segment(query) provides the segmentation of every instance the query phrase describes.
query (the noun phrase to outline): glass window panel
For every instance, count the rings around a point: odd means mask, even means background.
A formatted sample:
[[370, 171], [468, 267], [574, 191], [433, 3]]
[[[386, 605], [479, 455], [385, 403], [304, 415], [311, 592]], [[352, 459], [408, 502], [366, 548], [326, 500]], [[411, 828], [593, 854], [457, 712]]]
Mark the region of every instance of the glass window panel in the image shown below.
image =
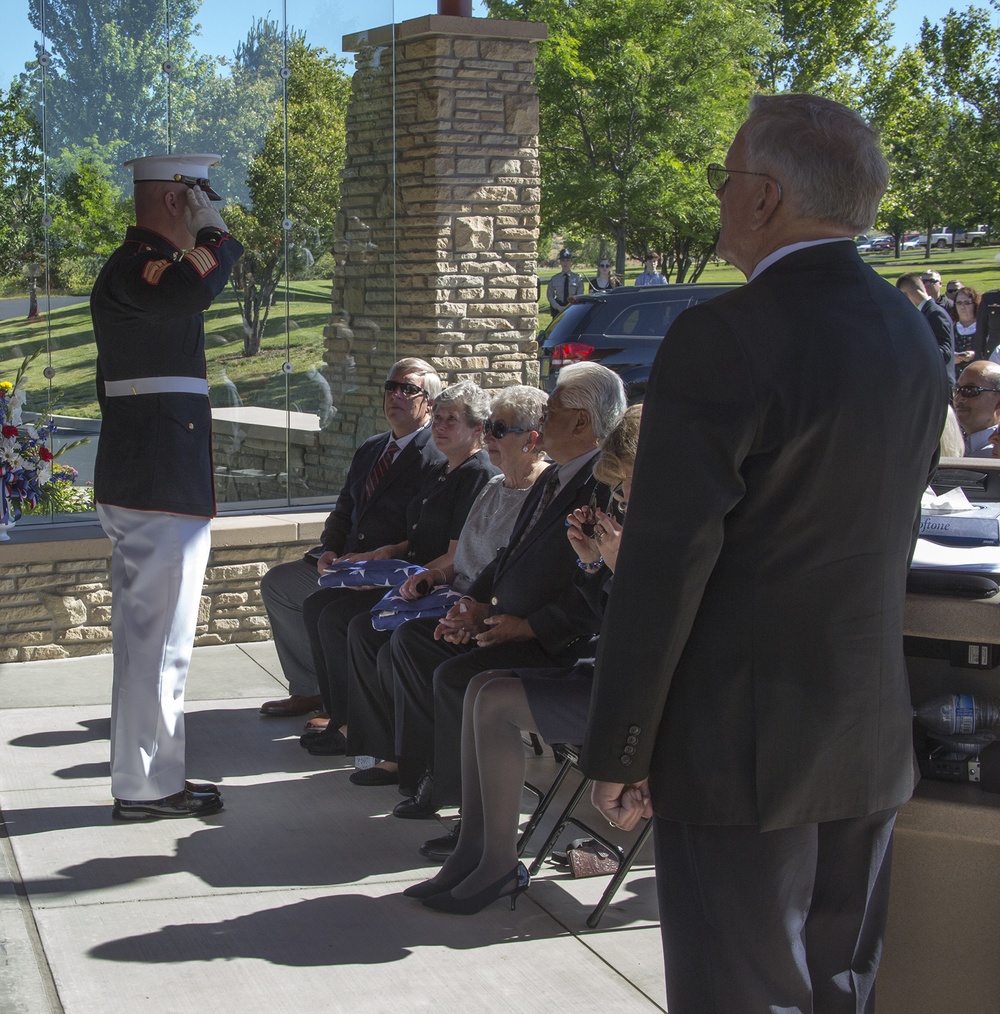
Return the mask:
[[[227, 287], [205, 314], [207, 368], [215, 423], [215, 459], [220, 511], [327, 503], [337, 492], [356, 443], [381, 426], [377, 385], [394, 356], [394, 186], [391, 46], [358, 55], [363, 72], [354, 85], [353, 117], [358, 136], [380, 132], [378, 222], [338, 212], [355, 53], [342, 53], [342, 36], [391, 24], [397, 17], [392, 1], [349, 10], [322, 0], [291, 0], [281, 6], [232, 0], [165, 0], [109, 5], [103, 0], [30, 0], [28, 22], [13, 32], [21, 51], [0, 81], [21, 73], [17, 86], [0, 92], [25, 112], [19, 156], [28, 186], [17, 250], [4, 232], [2, 283], [21, 299], [33, 287], [39, 317], [29, 321], [0, 305], [0, 334], [5, 378], [19, 355], [42, 349], [31, 370], [27, 409], [59, 420], [53, 444], [89, 441], [66, 451], [61, 460], [78, 471], [79, 487], [92, 478], [100, 418], [94, 383], [95, 352], [87, 298], [96, 275], [132, 220], [130, 173], [121, 166], [129, 158], [164, 151], [208, 151], [222, 156], [211, 183], [223, 196], [222, 214], [247, 251]], [[63, 521], [58, 503], [48, 517]], [[356, 353], [363, 352], [361, 376], [356, 366]]]

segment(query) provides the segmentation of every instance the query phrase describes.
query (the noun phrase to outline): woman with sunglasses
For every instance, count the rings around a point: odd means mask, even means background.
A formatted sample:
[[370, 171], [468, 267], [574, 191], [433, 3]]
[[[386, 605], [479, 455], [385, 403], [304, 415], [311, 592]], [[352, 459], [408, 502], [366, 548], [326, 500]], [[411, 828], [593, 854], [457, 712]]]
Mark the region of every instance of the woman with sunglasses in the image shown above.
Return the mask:
[[970, 287], [962, 287], [955, 293], [955, 307], [958, 318], [955, 325], [954, 358], [957, 370], [975, 358], [973, 343], [976, 332], [978, 311], [981, 297], [977, 290]]
[[[465, 695], [462, 731], [462, 817], [453, 851], [436, 877], [405, 889], [402, 894], [422, 900], [430, 908], [456, 914], [474, 914], [501, 897], [511, 897], [511, 908], [529, 884], [527, 870], [517, 857], [518, 824], [525, 771], [525, 753], [521, 730], [536, 731], [547, 743], [581, 743], [586, 733], [594, 662], [588, 659], [568, 669], [532, 669], [483, 672], [472, 680]], [[596, 610], [601, 610], [616, 562], [622, 529], [611, 504], [607, 512], [597, 508], [577, 509], [567, 518], [567, 535], [577, 553], [580, 570], [579, 588]], [[620, 424], [608, 437], [593, 472], [598, 481], [612, 487], [624, 508], [630, 491], [642, 406], [630, 406]], [[454, 833], [436, 841], [445, 850], [455, 839]]]
[[611, 265], [608, 260], [602, 258], [598, 264], [597, 269], [596, 277], [589, 281], [589, 293], [609, 291], [620, 286], [621, 283], [619, 279], [611, 274]]
[[[498, 391], [492, 399], [489, 416], [482, 425], [483, 439], [492, 464], [502, 471], [488, 482], [470, 509], [456, 544], [449, 547], [449, 551], [426, 564], [427, 570], [406, 580], [397, 591], [403, 598], [415, 601], [444, 586], [464, 594], [478, 575], [505, 545], [530, 488], [548, 464], [539, 442], [539, 422], [546, 399], [544, 391], [518, 384]], [[370, 617], [363, 615], [352, 620], [348, 632], [348, 753], [383, 758], [374, 767], [354, 772], [350, 780], [359, 785], [394, 785], [401, 779], [395, 756], [395, 727], [391, 664], [386, 651], [391, 631], [374, 629]], [[424, 773], [422, 769], [412, 773], [414, 782]], [[412, 774], [403, 771], [404, 784]]]

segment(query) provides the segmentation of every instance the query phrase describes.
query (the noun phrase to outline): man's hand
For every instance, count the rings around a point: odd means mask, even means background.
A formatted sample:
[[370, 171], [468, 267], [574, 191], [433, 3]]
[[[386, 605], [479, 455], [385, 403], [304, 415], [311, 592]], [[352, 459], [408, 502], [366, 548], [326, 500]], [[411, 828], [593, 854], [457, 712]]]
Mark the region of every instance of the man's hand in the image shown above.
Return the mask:
[[488, 605], [469, 599], [462, 599], [452, 607], [439, 622], [434, 632], [434, 639], [456, 644], [468, 644], [476, 634], [483, 629], [483, 625], [488, 613]]
[[339, 558], [337, 553], [333, 551], [325, 551], [317, 560], [317, 570], [320, 575], [324, 574], [324, 570]]
[[612, 825], [626, 831], [631, 831], [643, 817], [648, 818], [654, 816], [648, 789], [648, 778], [638, 782], [630, 785], [597, 781], [593, 782], [591, 798], [593, 805]]
[[198, 232], [203, 228], [210, 227], [218, 229], [224, 232], [228, 232], [227, 226], [207, 195], [196, 185], [187, 190], [187, 202], [184, 209], [184, 215], [185, 223], [192, 236], [197, 237]]
[[475, 638], [478, 647], [489, 647], [512, 641], [523, 641], [535, 639], [535, 635], [530, 625], [526, 619], [508, 614], [498, 614], [491, 616], [487, 616], [483, 622], [487, 629], [477, 634]]

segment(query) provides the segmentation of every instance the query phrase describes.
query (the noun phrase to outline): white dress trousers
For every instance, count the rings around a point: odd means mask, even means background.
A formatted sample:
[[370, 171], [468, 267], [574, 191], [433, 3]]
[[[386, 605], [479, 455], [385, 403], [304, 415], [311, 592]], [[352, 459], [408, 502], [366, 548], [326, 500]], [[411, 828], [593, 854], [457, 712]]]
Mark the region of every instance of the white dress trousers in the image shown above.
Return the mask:
[[170, 513], [134, 510], [98, 503], [97, 514], [112, 544], [112, 594], [113, 680], [111, 723], [111, 771], [113, 796], [118, 799], [149, 800], [165, 798], [184, 789], [185, 776], [184, 690], [196, 628], [200, 596], [211, 546], [210, 519]]

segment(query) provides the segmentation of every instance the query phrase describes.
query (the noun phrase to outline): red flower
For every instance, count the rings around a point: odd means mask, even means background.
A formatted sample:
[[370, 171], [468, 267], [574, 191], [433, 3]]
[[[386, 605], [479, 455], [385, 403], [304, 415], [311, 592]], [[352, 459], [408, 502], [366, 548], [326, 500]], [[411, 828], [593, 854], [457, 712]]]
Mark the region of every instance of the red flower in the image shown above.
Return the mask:
[[19, 432], [17, 427], [12, 425], [4, 425], [2, 428], [2, 438], [8, 438], [17, 437]]
[[39, 450], [39, 458], [43, 461], [47, 462], [53, 460], [53, 455], [47, 447], [43, 446]]

